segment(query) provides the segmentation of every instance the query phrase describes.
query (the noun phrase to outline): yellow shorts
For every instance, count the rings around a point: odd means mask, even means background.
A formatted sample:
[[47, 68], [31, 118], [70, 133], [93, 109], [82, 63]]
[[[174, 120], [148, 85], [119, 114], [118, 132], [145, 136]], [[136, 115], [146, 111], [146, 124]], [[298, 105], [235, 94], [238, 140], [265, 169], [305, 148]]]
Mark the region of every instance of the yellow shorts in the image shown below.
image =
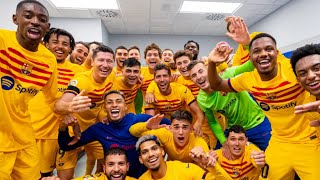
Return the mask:
[[58, 141], [57, 140], [41, 139], [36, 139], [37, 146], [39, 150], [40, 154], [40, 172], [42, 173], [46, 173], [51, 172], [54, 170], [55, 166], [55, 162], [57, 154], [57, 153], [59, 149]]
[[267, 179], [273, 180], [275, 179], [288, 180], [292, 180], [294, 177], [295, 171], [300, 178], [300, 179], [305, 180], [303, 179], [310, 180], [320, 180], [320, 171], [319, 167], [320, 157], [320, 141], [316, 139], [314, 144], [295, 144], [291, 143], [275, 142], [270, 140], [268, 148], [266, 150], [266, 162], [269, 166], [269, 170]]
[[56, 161], [56, 168], [59, 172], [59, 170], [64, 170], [74, 168], [76, 167], [78, 157], [78, 153], [84, 148], [80, 147], [79, 148], [69, 151], [64, 151], [60, 149], [58, 153], [57, 152]]
[[87, 159], [91, 160], [95, 159], [96, 160], [100, 159], [104, 159], [104, 153], [102, 145], [97, 141], [93, 141], [95, 142], [92, 142], [84, 146], [85, 151], [87, 156]]
[[41, 175], [40, 174], [40, 169], [39, 162], [40, 158], [38, 149], [36, 145], [37, 144], [35, 144], [30, 147], [20, 150], [12, 152], [0, 152], [0, 179], [5, 179], [3, 180], [12, 179], [30, 179], [35, 180], [40, 179]]

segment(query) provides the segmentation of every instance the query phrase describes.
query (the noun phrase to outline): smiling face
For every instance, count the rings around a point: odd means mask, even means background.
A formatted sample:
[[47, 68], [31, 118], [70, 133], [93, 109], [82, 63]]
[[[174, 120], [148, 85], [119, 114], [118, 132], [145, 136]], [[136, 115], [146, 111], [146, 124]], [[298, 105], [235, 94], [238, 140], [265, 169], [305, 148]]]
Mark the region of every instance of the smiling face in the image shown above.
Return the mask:
[[320, 55], [317, 54], [306, 56], [297, 61], [295, 69], [297, 75], [297, 79], [303, 88], [318, 98], [320, 98]]
[[164, 52], [163, 50], [162, 57], [163, 62], [169, 63], [169, 62], [173, 61], [173, 52], [170, 50], [165, 50]]
[[140, 60], [140, 52], [136, 49], [132, 49], [127, 53], [129, 53], [128, 57], [130, 58], [134, 58], [138, 60], [139, 62]]
[[140, 163], [144, 164], [149, 170], [154, 171], [158, 171], [160, 168], [161, 164], [163, 164], [165, 163], [163, 157], [165, 154], [164, 150], [154, 141], [152, 140], [151, 140], [143, 142], [140, 146], [140, 154], [139, 159]]
[[196, 60], [197, 55], [198, 57], [199, 50], [196, 44], [197, 43], [192, 42], [188, 42], [190, 43], [186, 44], [185, 48], [183, 49], [186, 50], [192, 53], [193, 59], [194, 60]]
[[126, 60], [128, 57], [128, 51], [125, 49], [117, 49], [116, 52], [115, 57], [117, 65], [117, 67], [119, 70], [122, 69], [124, 60]]
[[206, 92], [208, 92], [210, 89], [210, 84], [208, 80], [208, 78], [207, 67], [202, 63], [197, 63], [190, 71], [190, 75], [191, 79], [198, 87]]
[[230, 132], [228, 137], [227, 140], [227, 144], [230, 150], [232, 155], [237, 159], [241, 157], [245, 150], [245, 147], [247, 143], [247, 138], [244, 133], [240, 133]]
[[69, 53], [71, 50], [70, 43], [70, 39], [68, 36], [62, 35], [57, 36], [57, 34], [51, 34], [48, 43], [46, 43], [46, 47], [55, 55], [57, 62], [62, 62], [66, 59], [69, 54]]
[[170, 76], [167, 70], [165, 69], [160, 69], [162, 70], [158, 70], [155, 72], [155, 76], [154, 80], [157, 85], [159, 89], [161, 94], [166, 95], [170, 94], [171, 93], [170, 82]]
[[191, 61], [188, 56], [182, 56], [178, 58], [176, 58], [176, 64], [177, 68], [182, 76], [186, 77], [190, 77], [188, 76], [190, 75], [188, 69], [187, 71], [187, 67]]
[[13, 22], [18, 26], [17, 29], [17, 39], [20, 45], [26, 49], [32, 51], [36, 51], [38, 46], [46, 32], [48, 31], [50, 26], [49, 21], [49, 16], [47, 10], [41, 6], [35, 3], [24, 3], [21, 8], [17, 10], [16, 15], [13, 15]]
[[75, 45], [74, 49], [70, 55], [70, 60], [73, 64], [74, 63], [81, 65], [86, 59], [88, 55], [89, 51], [83, 44], [79, 43]]
[[129, 163], [128, 163], [124, 154], [119, 155], [117, 154], [111, 154], [107, 156], [106, 157], [104, 169], [104, 172], [109, 180], [125, 180], [127, 172], [129, 169]]
[[160, 62], [160, 56], [158, 50], [154, 49], [150, 49], [152, 50], [148, 50], [146, 54], [146, 62], [148, 66], [151, 69], [155, 69], [153, 68], [157, 65], [156, 64]]
[[175, 144], [178, 148], [182, 149], [188, 144], [189, 140], [190, 134], [192, 131], [192, 125], [188, 120], [182, 119], [181, 120], [173, 119], [172, 123], [170, 127], [173, 134]]
[[267, 37], [262, 37], [253, 41], [250, 51], [250, 59], [264, 81], [265, 80], [269, 80], [273, 78], [277, 75], [277, 60], [278, 50], [276, 49], [276, 45], [274, 41], [271, 38]]
[[107, 117], [110, 122], [119, 122], [125, 116], [127, 108], [125, 101], [125, 100], [120, 94], [112, 93], [105, 97], [105, 112], [107, 113]]
[[108, 52], [100, 52], [102, 51], [98, 52], [92, 63], [92, 66], [93, 72], [92, 72], [94, 80], [98, 83], [102, 83], [108, 76], [112, 70], [114, 63], [113, 54]]
[[124, 79], [125, 84], [129, 85], [127, 86], [132, 86], [136, 84], [137, 84], [138, 81], [140, 76], [140, 66], [137, 65], [137, 66], [130, 67], [124, 66], [122, 70], [122, 75]]

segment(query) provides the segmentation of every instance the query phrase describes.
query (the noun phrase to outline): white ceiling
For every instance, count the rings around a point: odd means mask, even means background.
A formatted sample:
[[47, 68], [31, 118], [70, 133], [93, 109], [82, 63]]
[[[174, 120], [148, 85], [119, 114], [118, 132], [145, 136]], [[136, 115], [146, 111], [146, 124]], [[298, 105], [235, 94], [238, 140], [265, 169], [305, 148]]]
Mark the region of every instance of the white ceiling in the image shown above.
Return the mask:
[[[223, 18], [219, 20], [208, 20], [214, 16], [221, 17], [221, 15], [205, 13], [200, 14], [182, 13], [178, 13], [184, 0], [117, 0], [120, 8], [119, 10], [114, 10], [84, 9], [80, 10], [72, 9], [58, 9], [49, 2], [51, 0], [39, 0], [46, 6], [49, 11], [51, 17], [85, 18], [101, 18], [103, 22], [111, 34], [160, 34], [183, 35], [224, 35], [226, 31], [226, 24]], [[233, 14], [244, 18], [249, 27], [253, 25], [263, 18], [282, 6], [288, 3], [291, 0], [203, 0], [201, 1], [224, 2], [230, 2], [243, 3], [243, 6]], [[97, 12], [101, 15], [116, 16], [114, 17], [101, 17]], [[223, 17], [227, 16], [232, 14], [222, 14]]]

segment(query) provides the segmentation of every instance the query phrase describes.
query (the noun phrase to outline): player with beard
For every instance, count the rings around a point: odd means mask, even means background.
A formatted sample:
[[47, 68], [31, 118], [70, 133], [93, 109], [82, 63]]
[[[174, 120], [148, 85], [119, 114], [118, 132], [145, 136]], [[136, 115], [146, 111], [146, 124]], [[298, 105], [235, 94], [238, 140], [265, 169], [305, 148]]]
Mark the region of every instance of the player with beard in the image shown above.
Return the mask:
[[15, 14], [12, 17], [13, 23], [17, 25], [17, 30], [13, 31], [0, 29], [0, 77], [2, 84], [0, 91], [0, 103], [1, 111], [0, 132], [0, 175], [1, 179], [24, 179], [28, 176], [28, 179], [40, 179], [40, 155], [36, 144], [35, 137], [28, 108], [28, 104], [31, 99], [41, 91], [44, 95], [46, 103], [52, 107], [57, 97], [57, 64], [55, 56], [44, 46], [40, 44], [43, 37], [50, 27], [48, 12], [44, 5], [37, 1], [29, 0], [25, 0], [18, 3]]
[[141, 57], [140, 53], [140, 49], [136, 46], [133, 46], [129, 48], [128, 51], [128, 57], [130, 58], [134, 58], [139, 61], [140, 61]]
[[87, 71], [91, 70], [92, 66], [93, 59], [92, 55], [93, 57], [93, 52], [98, 46], [103, 45], [103, 44], [99, 42], [94, 41], [89, 43], [88, 44], [89, 48], [89, 52], [88, 55], [85, 60], [82, 64], [81, 66]]
[[[127, 174], [133, 177], [139, 177], [145, 170], [143, 166], [138, 162], [138, 155], [134, 148], [137, 138], [130, 134], [129, 129], [132, 125], [138, 122], [144, 122], [153, 117], [152, 116], [144, 114], [135, 115], [131, 113], [126, 113], [127, 107], [125, 101], [125, 97], [123, 93], [115, 90], [111, 90], [105, 94], [104, 107], [104, 111], [106, 112], [107, 116], [108, 123], [107, 124], [100, 122], [92, 125], [81, 133], [80, 139], [74, 137], [70, 137], [67, 128], [68, 123], [66, 124], [62, 123], [60, 127], [59, 136], [58, 138], [59, 142], [60, 148], [66, 151], [68, 151], [95, 141], [100, 142], [105, 152], [112, 147], [120, 147], [126, 150], [128, 154], [128, 161], [130, 164], [130, 168]], [[171, 124], [169, 120], [164, 119], [163, 122], [167, 124]], [[86, 97], [78, 96], [79, 100]], [[155, 118], [159, 118], [159, 114], [158, 116]]]
[[[199, 164], [203, 164], [207, 171], [194, 164], [190, 163], [185, 163], [178, 161], [164, 161], [165, 152], [160, 141], [156, 136], [152, 135], [145, 135], [138, 140], [136, 144], [136, 148], [139, 154], [139, 161], [145, 165], [149, 170], [139, 177], [139, 180], [150, 180], [154, 179], [169, 180], [181, 180], [179, 179], [188, 180], [198, 180], [202, 179], [209, 180], [213, 180], [217, 179], [222, 180], [231, 180], [228, 174], [216, 163], [215, 159], [211, 156], [207, 156], [206, 154], [202, 154], [198, 156], [194, 156], [194, 160], [198, 162]], [[195, 155], [191, 153], [190, 155]]]
[[165, 117], [170, 118], [170, 115], [176, 110], [184, 110], [190, 108], [193, 113], [197, 114], [196, 120], [193, 125], [194, 133], [198, 136], [202, 135], [201, 125], [202, 126], [204, 119], [204, 114], [200, 109], [193, 95], [189, 89], [185, 86], [174, 82], [170, 82], [171, 74], [170, 68], [163, 64], [157, 64], [154, 69], [154, 77], [157, 87], [154, 92], [155, 99], [158, 99], [154, 103], [145, 105], [145, 114], [155, 115], [156, 113], [160, 113], [165, 115]]
[[105, 153], [105, 162], [103, 168], [103, 172], [93, 175], [89, 175], [82, 177], [75, 178], [74, 180], [134, 180], [136, 179], [128, 176], [127, 175], [127, 171], [129, 170], [130, 164], [128, 161], [128, 157], [126, 152], [124, 149], [117, 147], [110, 147]]
[[77, 42], [76, 42], [75, 46], [69, 57], [70, 62], [71, 62], [75, 64], [79, 64], [79, 65], [83, 64], [87, 57], [89, 52], [89, 46], [85, 43], [81, 41]]
[[294, 106], [302, 104], [309, 95], [299, 84], [294, 74], [289, 60], [278, 55], [275, 39], [270, 34], [262, 33], [254, 37], [249, 44], [250, 54], [250, 60], [255, 67], [255, 71], [244, 73], [234, 78], [226, 80], [222, 79], [215, 70], [216, 62], [220, 62], [226, 60], [226, 53], [216, 48], [209, 54], [209, 62], [208, 77], [211, 89], [227, 92], [237, 91], [236, 92], [245, 90], [252, 94], [268, 118], [272, 128], [272, 133], [266, 153], [266, 162], [269, 166], [269, 170], [268, 179], [293, 179], [296, 172], [301, 179], [320, 179], [320, 173], [316, 165], [320, 160], [320, 151], [314, 150], [319, 148], [319, 139], [315, 128], [309, 126], [309, 119], [303, 114], [294, 114]]
[[127, 48], [123, 46], [120, 46], [116, 48], [115, 53], [116, 67], [113, 68], [113, 72], [114, 71], [116, 75], [121, 75], [122, 73], [123, 63], [127, 58], [128, 60], [128, 52]]
[[117, 90], [118, 90], [124, 93], [127, 106], [127, 113], [131, 113], [136, 114], [134, 100], [136, 98], [137, 92], [141, 86], [140, 75], [140, 69], [141, 65], [139, 61], [133, 58], [129, 58], [124, 61], [122, 66], [122, 76], [116, 77], [112, 87], [112, 89]]
[[[45, 101], [44, 93], [40, 92], [30, 101], [29, 106], [31, 117], [32, 124], [35, 134], [37, 145], [39, 149], [41, 156], [40, 165], [40, 169], [42, 177], [51, 175], [55, 167], [55, 162], [57, 154], [59, 148], [57, 139], [58, 137], [59, 122], [59, 118], [55, 115], [53, 111]], [[66, 60], [68, 56], [75, 44], [73, 36], [68, 32], [62, 29], [51, 28], [48, 33], [44, 36], [43, 41], [45, 46], [55, 55], [58, 66], [58, 96], [62, 95], [72, 77], [77, 73], [82, 71], [81, 67]]]
[[130, 133], [136, 137], [140, 137], [147, 134], [154, 135], [158, 137], [162, 143], [165, 151], [168, 155], [168, 160], [178, 160], [184, 162], [193, 162], [192, 158], [189, 155], [193, 148], [197, 148], [202, 152], [208, 152], [209, 150], [208, 146], [204, 140], [200, 137], [196, 137], [192, 132], [192, 116], [190, 112], [185, 110], [177, 110], [171, 114], [171, 125], [169, 129], [165, 128], [159, 128], [160, 121], [156, 119], [151, 119], [146, 122], [134, 124], [130, 129]]

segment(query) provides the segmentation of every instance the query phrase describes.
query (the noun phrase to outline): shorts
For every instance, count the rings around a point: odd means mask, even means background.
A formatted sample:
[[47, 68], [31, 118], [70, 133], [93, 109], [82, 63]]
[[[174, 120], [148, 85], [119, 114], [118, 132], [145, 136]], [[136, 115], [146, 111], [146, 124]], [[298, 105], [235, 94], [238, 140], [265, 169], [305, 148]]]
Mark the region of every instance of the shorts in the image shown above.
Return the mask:
[[79, 148], [69, 151], [64, 151], [60, 149], [59, 150], [56, 157], [56, 168], [59, 172], [59, 170], [64, 170], [68, 169], [75, 168], [77, 163], [78, 157], [78, 153], [84, 148], [80, 147]]
[[42, 173], [46, 173], [51, 172], [54, 170], [57, 153], [59, 149], [58, 141], [57, 140], [41, 139], [36, 139], [36, 143], [40, 153], [40, 172]]

